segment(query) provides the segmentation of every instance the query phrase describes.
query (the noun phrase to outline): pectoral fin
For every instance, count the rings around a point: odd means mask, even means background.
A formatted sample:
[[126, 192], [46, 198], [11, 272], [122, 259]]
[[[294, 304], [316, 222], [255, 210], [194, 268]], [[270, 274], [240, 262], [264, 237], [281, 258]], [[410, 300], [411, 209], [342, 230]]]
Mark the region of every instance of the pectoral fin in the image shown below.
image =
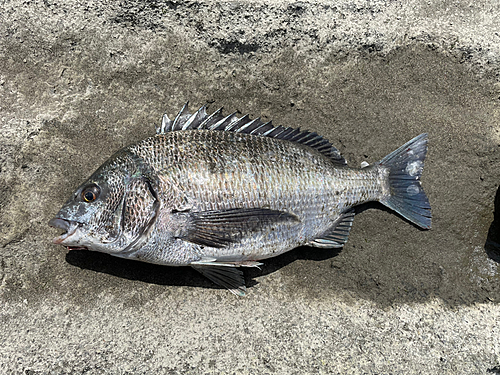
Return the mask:
[[201, 245], [220, 248], [239, 241], [245, 236], [263, 229], [270, 226], [285, 222], [298, 222], [299, 220], [295, 215], [282, 211], [258, 208], [243, 208], [239, 209], [229, 209], [225, 210], [181, 213], [187, 216], [187, 227], [180, 238], [187, 241]]

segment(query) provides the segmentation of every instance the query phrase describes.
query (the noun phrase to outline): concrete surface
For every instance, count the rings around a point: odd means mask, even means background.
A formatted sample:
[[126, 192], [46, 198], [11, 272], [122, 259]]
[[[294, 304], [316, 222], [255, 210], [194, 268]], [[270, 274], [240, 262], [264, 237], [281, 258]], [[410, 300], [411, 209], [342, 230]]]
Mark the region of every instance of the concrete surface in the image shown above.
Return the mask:
[[[0, 4], [0, 322], [0, 374], [31, 374], [500, 374], [499, 180], [500, 160], [500, 6], [498, 1], [314, 1], [113, 1], [99, 2], [11, 0]], [[92, 252], [69, 252], [50, 243], [58, 231], [46, 225], [74, 189], [117, 149], [152, 134], [164, 110], [173, 115], [187, 99], [195, 107], [204, 103], [274, 120], [275, 124], [309, 128], [329, 138], [353, 165], [377, 160], [421, 132], [428, 132], [431, 143], [422, 181], [433, 208], [433, 229], [425, 232], [376, 205], [357, 215], [348, 245], [341, 252], [302, 248], [266, 262], [261, 271], [247, 271], [248, 296], [240, 299], [215, 286], [191, 269], [162, 267], [123, 260]]]

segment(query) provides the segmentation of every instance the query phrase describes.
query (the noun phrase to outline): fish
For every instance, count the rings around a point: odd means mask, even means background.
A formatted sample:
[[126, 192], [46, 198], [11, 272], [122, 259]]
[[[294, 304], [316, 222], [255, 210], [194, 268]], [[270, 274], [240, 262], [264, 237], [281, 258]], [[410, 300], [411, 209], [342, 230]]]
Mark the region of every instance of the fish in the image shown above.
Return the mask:
[[277, 256], [300, 246], [308, 246], [329, 249], [342, 248], [346, 243], [359, 205], [371, 201], [380, 202], [421, 229], [431, 228], [431, 206], [420, 182], [429, 139], [426, 133], [417, 136], [371, 166], [364, 162], [359, 169], [349, 166], [338, 150], [325, 138], [314, 132], [281, 126], [233, 113], [224, 117], [220, 109], [209, 115], [205, 106], [190, 114], [187, 102], [172, 121], [165, 113], [154, 135], [119, 150], [106, 161], [77, 189], [48, 224], [65, 232], [52, 241], [70, 250], [82, 249], [106, 253], [113, 256], [167, 266], [191, 266], [212, 281], [238, 295], [245, 295], [246, 289], [242, 267], [260, 267], [262, 260]]

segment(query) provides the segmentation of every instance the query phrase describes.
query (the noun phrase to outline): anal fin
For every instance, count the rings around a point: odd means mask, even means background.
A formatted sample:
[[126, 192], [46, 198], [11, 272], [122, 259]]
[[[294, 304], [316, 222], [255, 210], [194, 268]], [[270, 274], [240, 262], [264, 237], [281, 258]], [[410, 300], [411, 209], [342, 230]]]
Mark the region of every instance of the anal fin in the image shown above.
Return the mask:
[[355, 215], [355, 210], [351, 209], [340, 216], [335, 223], [331, 230], [328, 234], [320, 238], [314, 239], [305, 245], [316, 247], [323, 248], [340, 248], [344, 246], [348, 239], [353, 220]]

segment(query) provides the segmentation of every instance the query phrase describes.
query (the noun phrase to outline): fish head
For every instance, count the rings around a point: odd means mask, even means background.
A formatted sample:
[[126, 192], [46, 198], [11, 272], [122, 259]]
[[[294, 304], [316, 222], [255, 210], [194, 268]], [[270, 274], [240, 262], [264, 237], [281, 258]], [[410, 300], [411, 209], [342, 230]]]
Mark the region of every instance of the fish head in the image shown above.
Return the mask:
[[148, 238], [158, 213], [159, 205], [156, 194], [148, 178], [141, 173], [141, 169], [132, 161], [125, 157], [119, 157], [110, 160], [101, 166], [90, 178], [77, 188], [71, 197], [63, 206], [52, 220], [48, 221], [50, 226], [64, 230], [64, 233], [54, 239], [53, 243], [63, 245], [70, 250], [83, 249], [97, 251], [122, 256], [128, 251], [134, 250]]

